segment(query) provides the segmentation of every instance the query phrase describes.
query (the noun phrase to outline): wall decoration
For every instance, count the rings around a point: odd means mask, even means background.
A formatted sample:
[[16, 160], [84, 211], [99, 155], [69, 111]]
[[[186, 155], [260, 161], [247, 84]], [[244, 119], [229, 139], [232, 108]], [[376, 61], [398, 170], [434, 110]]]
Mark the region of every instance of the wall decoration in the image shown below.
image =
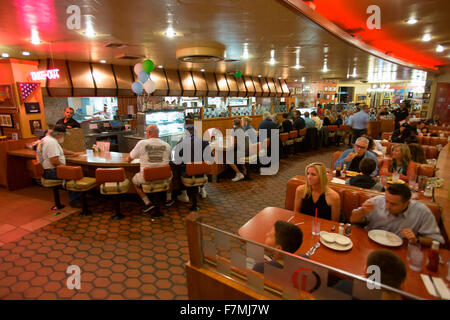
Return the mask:
[[430, 99], [429, 101], [429, 99], [424, 99], [423, 102], [423, 104], [429, 104]]
[[40, 83], [24, 82], [18, 82], [19, 91], [20, 95], [22, 101], [26, 101], [26, 100], [40, 85]]
[[7, 84], [5, 85], [0, 85], [0, 109], [16, 109], [15, 103], [14, 102], [12, 92], [12, 86]]
[[390, 99], [383, 99], [383, 105], [385, 105], [385, 106], [390, 104]]
[[408, 92], [407, 98], [410, 99], [414, 98], [413, 97], [413, 93], [414, 94], [411, 90], [411, 92]]
[[34, 134], [36, 130], [42, 129], [42, 127], [41, 120], [37, 119], [38, 120], [29, 120], [30, 126], [30, 130], [32, 134]]
[[430, 99], [431, 93], [423, 93], [422, 98], [425, 99]]
[[330, 95], [328, 94], [325, 95], [325, 100], [330, 100]]
[[14, 126], [13, 119], [13, 115], [11, 114], [0, 114], [0, 126], [2, 127], [6, 127], [13, 128]]
[[422, 118], [427, 118], [427, 111], [421, 111], [420, 116]]
[[301, 94], [302, 92], [302, 88], [296, 88], [296, 94]]
[[34, 113], [39, 113], [41, 112], [40, 108], [40, 104], [38, 102], [35, 102], [31, 103], [24, 103], [26, 112], [27, 114]]

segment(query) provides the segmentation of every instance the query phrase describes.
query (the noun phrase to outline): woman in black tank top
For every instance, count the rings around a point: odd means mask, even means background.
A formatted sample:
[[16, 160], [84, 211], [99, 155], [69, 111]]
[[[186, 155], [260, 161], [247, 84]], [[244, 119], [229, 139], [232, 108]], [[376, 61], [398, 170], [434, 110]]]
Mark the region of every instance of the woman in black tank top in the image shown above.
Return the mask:
[[315, 216], [316, 208], [318, 218], [339, 221], [340, 213], [340, 197], [338, 193], [328, 187], [328, 179], [325, 165], [319, 162], [315, 162], [308, 165], [305, 170], [306, 180], [306, 184], [297, 187], [294, 206], [294, 211], [304, 214]]

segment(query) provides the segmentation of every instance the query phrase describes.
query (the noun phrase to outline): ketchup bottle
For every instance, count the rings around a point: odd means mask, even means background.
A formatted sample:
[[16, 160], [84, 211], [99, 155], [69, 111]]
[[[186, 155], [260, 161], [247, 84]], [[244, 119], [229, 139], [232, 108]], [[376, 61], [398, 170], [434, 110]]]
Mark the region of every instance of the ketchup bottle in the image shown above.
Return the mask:
[[438, 271], [439, 259], [439, 242], [434, 240], [432, 243], [431, 250], [429, 251], [428, 260], [427, 269], [432, 272], [436, 272]]

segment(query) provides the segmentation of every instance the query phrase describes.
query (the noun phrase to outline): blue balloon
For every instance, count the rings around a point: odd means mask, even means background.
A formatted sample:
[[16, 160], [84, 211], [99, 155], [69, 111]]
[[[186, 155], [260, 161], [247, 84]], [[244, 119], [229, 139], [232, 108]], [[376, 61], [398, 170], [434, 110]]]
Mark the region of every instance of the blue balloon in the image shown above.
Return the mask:
[[145, 71], [141, 71], [140, 73], [139, 71], [138, 77], [139, 81], [143, 84], [149, 79], [149, 73], [148, 75]]
[[143, 88], [142, 84], [136, 81], [132, 84], [131, 88], [132, 90], [132, 91], [138, 95], [142, 93], [143, 89]]

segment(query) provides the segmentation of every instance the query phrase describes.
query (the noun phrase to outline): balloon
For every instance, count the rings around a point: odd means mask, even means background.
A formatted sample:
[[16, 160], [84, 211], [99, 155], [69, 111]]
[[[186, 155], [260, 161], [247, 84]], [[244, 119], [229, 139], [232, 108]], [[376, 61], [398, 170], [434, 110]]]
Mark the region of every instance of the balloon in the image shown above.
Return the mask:
[[142, 64], [143, 70], [148, 74], [154, 70], [154, 64], [152, 60], [147, 60], [149, 59], [145, 60]]
[[149, 79], [149, 75], [144, 71], [140, 71], [142, 72], [139, 72], [138, 77], [139, 81], [143, 84]]
[[242, 75], [239, 69], [235, 74], [234, 72], [234, 76], [237, 78], [240, 78]]
[[142, 84], [136, 81], [132, 84], [131, 88], [132, 90], [132, 91], [138, 95], [142, 93], [143, 89], [143, 88]]
[[142, 63], [137, 63], [134, 67], [134, 71], [136, 75], [139, 75], [140, 72], [144, 70], [143, 69]]
[[156, 89], [156, 83], [150, 79], [148, 79], [144, 84], [143, 86], [146, 92], [149, 94], [153, 93]]

